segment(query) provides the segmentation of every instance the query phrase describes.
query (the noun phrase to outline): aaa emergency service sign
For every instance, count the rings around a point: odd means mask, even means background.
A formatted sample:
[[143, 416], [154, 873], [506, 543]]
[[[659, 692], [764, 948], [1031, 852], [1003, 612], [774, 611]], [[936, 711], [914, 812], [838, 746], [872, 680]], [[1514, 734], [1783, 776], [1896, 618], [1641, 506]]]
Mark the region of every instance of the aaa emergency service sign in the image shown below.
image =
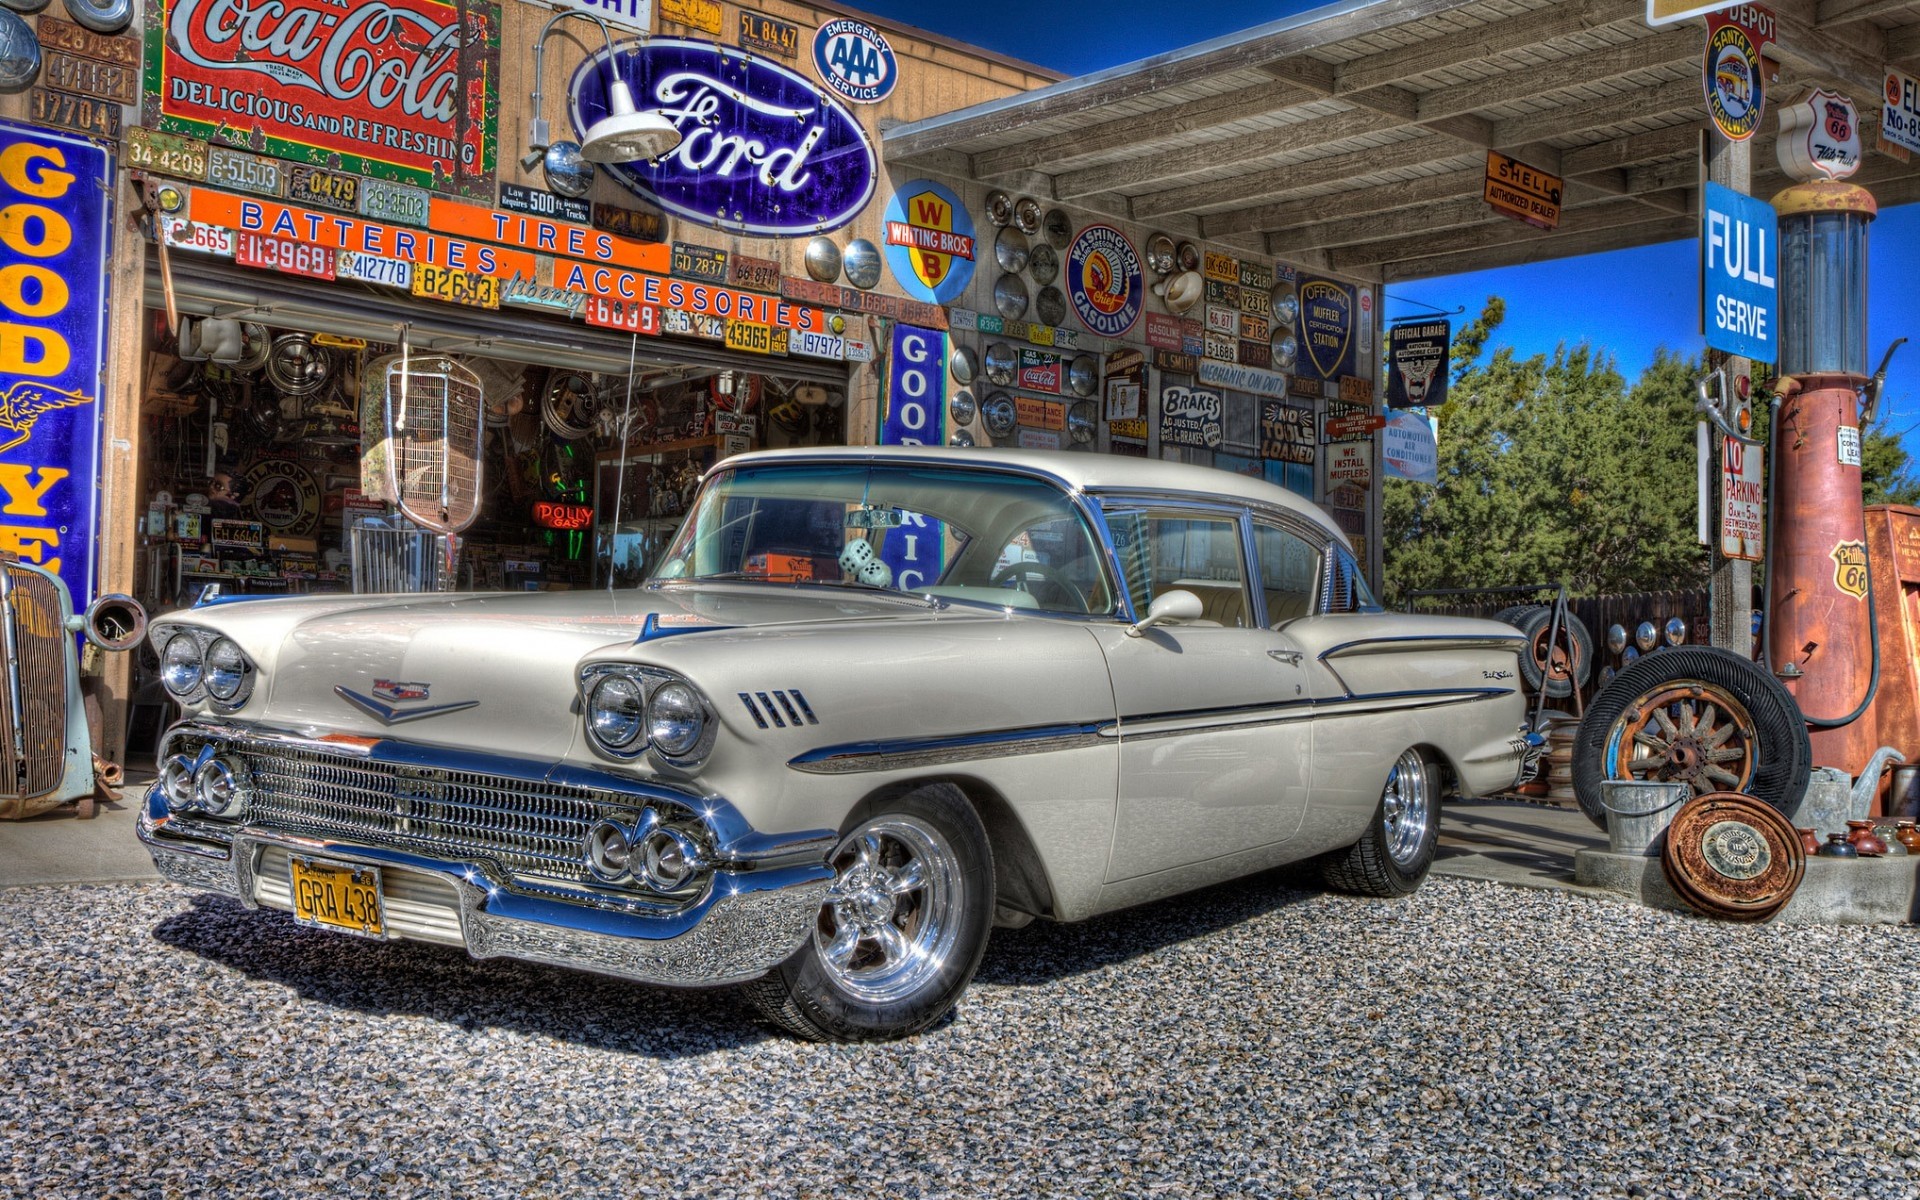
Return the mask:
[[498, 104], [500, 8], [490, 0], [278, 0], [267, 4], [238, 0], [148, 0], [145, 66], [146, 123], [160, 130], [239, 145], [271, 156], [457, 193], [492, 198]]
[[80, 610], [92, 600], [101, 413], [99, 399], [103, 367], [107, 298], [106, 267], [113, 243], [109, 212], [114, 188], [113, 169], [106, 152], [81, 137], [0, 121], [0, 306], [6, 310], [0, 321], [0, 550], [60, 574]]

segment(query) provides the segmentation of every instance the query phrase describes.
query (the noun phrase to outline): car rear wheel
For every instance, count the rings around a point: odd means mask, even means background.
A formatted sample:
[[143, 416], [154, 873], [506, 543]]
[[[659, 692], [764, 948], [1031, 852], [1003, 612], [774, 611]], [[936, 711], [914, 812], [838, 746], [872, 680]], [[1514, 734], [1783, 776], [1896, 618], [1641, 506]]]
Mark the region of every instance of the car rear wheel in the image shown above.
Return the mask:
[[1359, 895], [1392, 898], [1408, 895], [1420, 885], [1434, 860], [1439, 824], [1438, 769], [1417, 749], [1407, 749], [1398, 757], [1384, 786], [1381, 801], [1365, 834], [1354, 844], [1323, 859], [1322, 875], [1329, 887]]
[[784, 963], [743, 991], [761, 1017], [782, 1030], [810, 1040], [863, 1041], [903, 1037], [926, 1029], [952, 1009], [977, 968], [987, 942], [994, 906], [992, 854], [987, 836], [967, 798], [953, 785], [936, 783], [869, 807], [856, 815], [829, 860], [837, 875], [806, 944]]

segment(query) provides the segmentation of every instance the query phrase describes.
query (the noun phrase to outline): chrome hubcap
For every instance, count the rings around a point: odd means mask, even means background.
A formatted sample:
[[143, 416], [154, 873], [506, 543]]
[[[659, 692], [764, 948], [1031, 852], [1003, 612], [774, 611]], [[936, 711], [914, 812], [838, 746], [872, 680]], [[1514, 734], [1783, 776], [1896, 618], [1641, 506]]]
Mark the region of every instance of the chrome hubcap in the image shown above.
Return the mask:
[[1383, 802], [1387, 851], [1395, 865], [1404, 869], [1411, 866], [1417, 861], [1432, 819], [1432, 810], [1423, 761], [1418, 752], [1410, 749], [1402, 753], [1389, 776], [1383, 795]]
[[943, 834], [910, 816], [888, 815], [868, 822], [847, 835], [830, 859], [837, 875], [815, 926], [814, 945], [827, 972], [839, 987], [862, 1002], [887, 1003], [909, 997], [942, 969], [957, 935], [957, 914], [962, 886], [957, 858]]

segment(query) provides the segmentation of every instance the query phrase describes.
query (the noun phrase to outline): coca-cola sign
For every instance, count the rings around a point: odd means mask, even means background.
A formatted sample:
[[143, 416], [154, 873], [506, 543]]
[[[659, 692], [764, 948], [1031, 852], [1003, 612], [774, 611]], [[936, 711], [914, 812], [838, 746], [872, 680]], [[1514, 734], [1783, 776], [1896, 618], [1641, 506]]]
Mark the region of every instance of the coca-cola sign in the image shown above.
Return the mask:
[[[802, 236], [837, 228], [851, 221], [873, 197], [878, 171], [877, 157], [867, 134], [853, 114], [797, 73], [734, 49], [685, 40], [657, 38], [644, 45], [618, 47], [620, 70], [642, 108], [658, 108], [683, 133], [680, 146], [656, 162], [637, 161], [603, 168], [627, 188], [683, 218], [707, 226], [747, 234]], [[583, 62], [570, 84], [572, 121], [581, 132], [605, 115], [610, 76], [605, 49]]]
[[149, 0], [146, 41], [145, 100], [147, 123], [155, 128], [234, 144], [277, 157], [448, 191], [491, 197], [495, 157], [500, 27], [499, 5], [486, 0]]

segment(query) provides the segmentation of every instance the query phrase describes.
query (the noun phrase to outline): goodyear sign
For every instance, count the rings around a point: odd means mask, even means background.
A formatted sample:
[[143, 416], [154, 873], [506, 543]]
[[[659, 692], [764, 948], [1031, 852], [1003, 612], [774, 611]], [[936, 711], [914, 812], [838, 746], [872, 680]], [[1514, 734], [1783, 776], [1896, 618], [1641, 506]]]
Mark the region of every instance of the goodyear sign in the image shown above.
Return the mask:
[[100, 434], [100, 402], [106, 322], [112, 166], [106, 153], [85, 139], [0, 120], [0, 552], [47, 567], [62, 576], [79, 608], [92, 600]]

